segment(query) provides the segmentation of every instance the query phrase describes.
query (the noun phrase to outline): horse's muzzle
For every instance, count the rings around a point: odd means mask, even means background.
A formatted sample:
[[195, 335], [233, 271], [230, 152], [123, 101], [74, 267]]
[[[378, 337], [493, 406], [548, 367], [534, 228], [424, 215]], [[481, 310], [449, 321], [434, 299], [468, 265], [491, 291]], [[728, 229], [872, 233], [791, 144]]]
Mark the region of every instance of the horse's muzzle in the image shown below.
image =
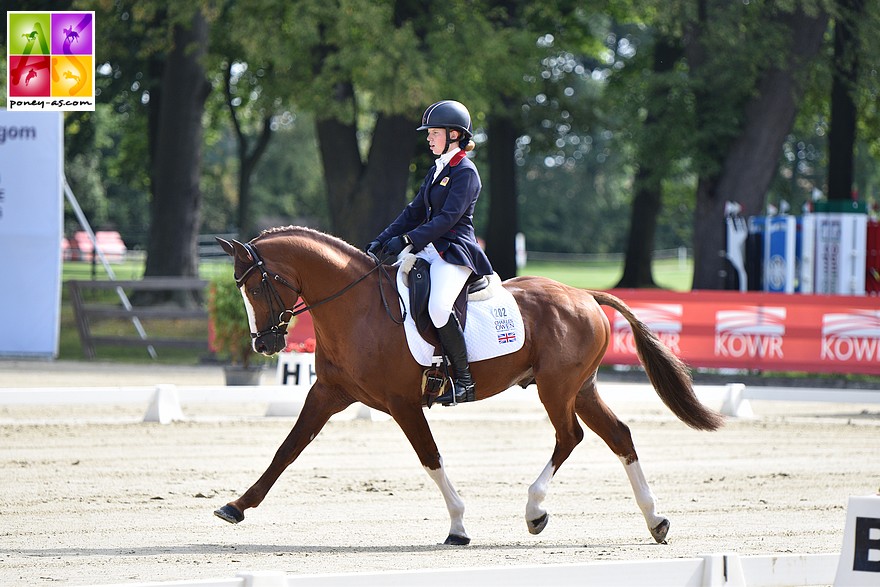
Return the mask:
[[286, 332], [269, 332], [256, 336], [253, 341], [253, 347], [254, 351], [265, 355], [273, 355], [283, 350], [286, 346]]

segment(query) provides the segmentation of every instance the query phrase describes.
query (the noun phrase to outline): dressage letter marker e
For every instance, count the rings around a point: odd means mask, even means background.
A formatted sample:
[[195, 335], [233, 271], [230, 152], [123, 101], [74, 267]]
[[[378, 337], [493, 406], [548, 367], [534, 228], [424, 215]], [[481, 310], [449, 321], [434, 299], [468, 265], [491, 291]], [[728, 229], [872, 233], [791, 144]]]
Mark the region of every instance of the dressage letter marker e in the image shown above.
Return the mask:
[[880, 495], [875, 496], [850, 497], [847, 510], [847, 517], [841, 554], [834, 584], [852, 586], [880, 585]]

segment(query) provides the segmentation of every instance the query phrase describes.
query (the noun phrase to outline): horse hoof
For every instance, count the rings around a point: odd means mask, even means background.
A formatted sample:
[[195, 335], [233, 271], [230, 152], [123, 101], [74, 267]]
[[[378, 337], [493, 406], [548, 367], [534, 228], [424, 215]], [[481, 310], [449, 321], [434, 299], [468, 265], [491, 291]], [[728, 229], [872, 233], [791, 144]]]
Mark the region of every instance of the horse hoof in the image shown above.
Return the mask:
[[223, 520], [232, 524], [236, 524], [244, 520], [244, 514], [239, 509], [227, 504], [214, 511], [214, 515]]
[[466, 536], [450, 534], [445, 541], [443, 545], [464, 546], [470, 544], [470, 538]]
[[528, 529], [531, 534], [536, 535], [542, 532], [546, 526], [548, 522], [550, 514], [546, 513], [536, 519], [527, 522]]
[[650, 530], [651, 533], [657, 543], [662, 544], [667, 544], [666, 537], [670, 528], [670, 523], [668, 519], [664, 518], [656, 527]]

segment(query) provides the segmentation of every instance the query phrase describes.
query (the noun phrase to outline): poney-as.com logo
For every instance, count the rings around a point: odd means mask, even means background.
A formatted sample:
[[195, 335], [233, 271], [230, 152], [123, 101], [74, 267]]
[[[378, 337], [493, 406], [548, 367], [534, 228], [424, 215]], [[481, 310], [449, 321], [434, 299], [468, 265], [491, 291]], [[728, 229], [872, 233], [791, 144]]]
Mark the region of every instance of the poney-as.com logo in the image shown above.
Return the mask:
[[38, 111], [95, 110], [94, 12], [14, 12], [7, 12], [7, 106], [10, 111]]

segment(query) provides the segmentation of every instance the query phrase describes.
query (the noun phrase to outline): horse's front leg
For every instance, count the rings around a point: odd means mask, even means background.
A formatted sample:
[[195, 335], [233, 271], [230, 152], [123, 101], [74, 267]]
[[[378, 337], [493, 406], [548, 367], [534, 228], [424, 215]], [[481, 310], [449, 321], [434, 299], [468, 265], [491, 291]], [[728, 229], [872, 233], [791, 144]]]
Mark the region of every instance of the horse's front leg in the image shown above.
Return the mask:
[[352, 404], [353, 400], [344, 393], [316, 382], [308, 393], [299, 416], [292, 429], [277, 451], [268, 468], [255, 483], [241, 497], [214, 511], [216, 516], [230, 523], [238, 523], [244, 519], [244, 511], [259, 505], [282, 473], [301, 453], [305, 448], [317, 435], [332, 415], [336, 414]]
[[464, 503], [446, 474], [442, 459], [420, 404], [400, 402], [390, 406], [390, 413], [410, 442], [427, 473], [437, 485], [443, 495], [450, 518], [450, 530], [444, 544], [449, 545], [466, 545], [470, 543], [470, 539], [464, 527], [463, 518], [465, 509]]

